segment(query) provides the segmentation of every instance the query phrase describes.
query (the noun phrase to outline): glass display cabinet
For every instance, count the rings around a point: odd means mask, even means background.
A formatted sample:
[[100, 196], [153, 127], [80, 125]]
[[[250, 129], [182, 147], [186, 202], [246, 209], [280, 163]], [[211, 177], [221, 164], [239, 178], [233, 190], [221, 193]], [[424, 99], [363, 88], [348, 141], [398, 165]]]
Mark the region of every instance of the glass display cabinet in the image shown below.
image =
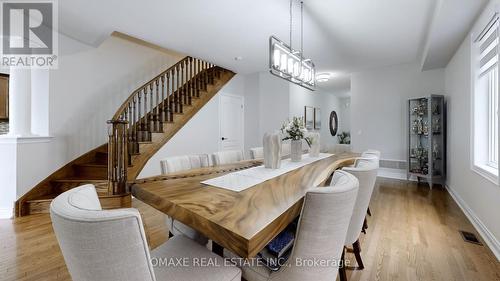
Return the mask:
[[419, 182], [424, 179], [428, 184], [432, 190], [433, 184], [441, 184], [443, 187], [446, 176], [446, 135], [445, 124], [446, 112], [444, 96], [440, 95], [432, 95], [428, 97], [415, 98], [408, 100], [409, 125], [407, 171], [407, 179], [416, 178]]

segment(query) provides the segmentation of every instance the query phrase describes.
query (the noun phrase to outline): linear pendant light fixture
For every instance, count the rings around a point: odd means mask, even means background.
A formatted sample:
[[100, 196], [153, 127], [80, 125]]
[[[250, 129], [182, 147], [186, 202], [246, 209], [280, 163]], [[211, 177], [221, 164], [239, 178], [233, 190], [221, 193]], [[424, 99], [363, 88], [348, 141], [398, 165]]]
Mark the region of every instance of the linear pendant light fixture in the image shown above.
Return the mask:
[[313, 91], [315, 90], [315, 66], [311, 59], [305, 59], [303, 56], [303, 1], [300, 2], [301, 8], [301, 46], [300, 51], [292, 49], [292, 8], [293, 0], [290, 0], [290, 41], [288, 45], [276, 37], [274, 36], [270, 36], [269, 41], [269, 67], [270, 73], [288, 81]]

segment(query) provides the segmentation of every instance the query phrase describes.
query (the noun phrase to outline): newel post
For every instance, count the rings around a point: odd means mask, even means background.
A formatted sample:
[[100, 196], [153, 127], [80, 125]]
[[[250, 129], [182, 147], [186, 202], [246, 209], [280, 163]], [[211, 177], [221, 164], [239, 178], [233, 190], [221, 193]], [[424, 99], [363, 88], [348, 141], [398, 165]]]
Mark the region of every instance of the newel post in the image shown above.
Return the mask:
[[108, 147], [108, 191], [109, 195], [118, 195], [128, 193], [127, 180], [128, 155], [127, 146], [128, 146], [127, 133], [127, 127], [128, 121], [122, 120], [107, 120], [108, 128], [108, 134], [109, 138]]

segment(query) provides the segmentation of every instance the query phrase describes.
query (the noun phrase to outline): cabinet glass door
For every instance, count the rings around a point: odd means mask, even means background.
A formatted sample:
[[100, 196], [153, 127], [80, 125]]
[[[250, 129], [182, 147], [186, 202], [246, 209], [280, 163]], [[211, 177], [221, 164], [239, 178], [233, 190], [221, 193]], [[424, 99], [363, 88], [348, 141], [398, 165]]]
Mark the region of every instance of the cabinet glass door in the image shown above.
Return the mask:
[[409, 116], [410, 120], [409, 149], [409, 171], [414, 174], [429, 175], [429, 153], [428, 149], [430, 140], [430, 127], [431, 121], [429, 117], [429, 100], [425, 98], [410, 100], [409, 105], [410, 112]]

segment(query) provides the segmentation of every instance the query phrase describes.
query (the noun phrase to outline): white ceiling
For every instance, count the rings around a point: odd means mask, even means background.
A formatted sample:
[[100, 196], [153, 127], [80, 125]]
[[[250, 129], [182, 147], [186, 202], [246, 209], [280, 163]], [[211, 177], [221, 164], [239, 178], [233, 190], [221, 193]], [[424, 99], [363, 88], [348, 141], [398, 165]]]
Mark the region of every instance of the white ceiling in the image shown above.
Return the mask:
[[[268, 70], [268, 37], [273, 34], [288, 42], [289, 0], [186, 0], [182, 1], [168, 0], [65, 0], [59, 2], [59, 23], [62, 32], [88, 44], [97, 45], [115, 30], [164, 47], [205, 59], [243, 74]], [[376, 67], [421, 61], [424, 69], [444, 67], [468, 31], [471, 24], [487, 0], [305, 0], [304, 29], [304, 54], [315, 62], [318, 72], [330, 72], [334, 74], [333, 80], [320, 86], [326, 89], [335, 90], [350, 86], [350, 73]], [[293, 47], [299, 48], [299, 2], [295, 0]], [[244, 60], [233, 60], [240, 55]]]

